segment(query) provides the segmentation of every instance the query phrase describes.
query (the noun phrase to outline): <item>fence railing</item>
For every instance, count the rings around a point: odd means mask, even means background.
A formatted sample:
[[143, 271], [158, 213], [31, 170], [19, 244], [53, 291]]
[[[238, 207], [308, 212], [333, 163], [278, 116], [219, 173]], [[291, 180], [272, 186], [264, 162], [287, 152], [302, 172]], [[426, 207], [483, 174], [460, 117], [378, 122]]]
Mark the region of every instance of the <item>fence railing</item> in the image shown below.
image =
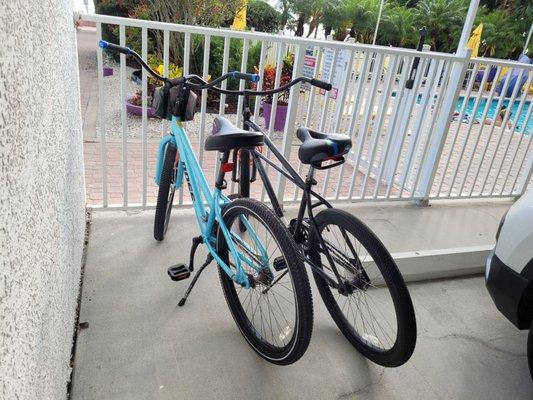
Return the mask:
[[[353, 139], [353, 150], [342, 167], [319, 172], [317, 190], [330, 199], [341, 201], [358, 201], [519, 196], [528, 187], [532, 169], [531, 137], [533, 133], [531, 82], [533, 77], [533, 65], [487, 59], [470, 59], [448, 54], [344, 42], [329, 41], [164, 23], [107, 16], [83, 14], [79, 18], [96, 23], [95, 48], [98, 62], [99, 111], [98, 136], [94, 143], [86, 143], [86, 170], [92, 174], [88, 182], [88, 202], [90, 206], [145, 207], [155, 203], [156, 189], [153, 178], [157, 138], [168, 129], [168, 122], [151, 119], [148, 114], [148, 77], [142, 72], [139, 87], [128, 78], [132, 69], [121, 54], [118, 77], [104, 77], [103, 68], [108, 63], [96, 44], [102, 37], [102, 26], [109, 25], [116, 27], [121, 45], [131, 45], [132, 36], [140, 40], [141, 54], [146, 61], [150, 42], [155, 37], [162, 38], [164, 75], [169, 72], [171, 40], [179, 40], [184, 74], [195, 72], [207, 78], [212, 74], [215, 44], [223, 41], [221, 73], [227, 72], [230, 65], [237, 64], [241, 71], [250, 71], [257, 66], [261, 77], [258, 88], [262, 86], [268, 50], [269, 59], [274, 59], [275, 86], [279, 86], [282, 76], [282, 65], [289, 48], [294, 57], [292, 77], [304, 74], [331, 81], [335, 89], [325, 93], [315, 88], [302, 86], [291, 92], [286, 105], [272, 99], [270, 119], [264, 122], [259, 101], [254, 104], [254, 118], [267, 129], [268, 134], [281, 151], [302, 172], [306, 171], [297, 158], [296, 127], [305, 125], [317, 130], [347, 134]], [[217, 168], [217, 154], [203, 151], [203, 143], [215, 115], [225, 115], [238, 125], [242, 122], [238, 111], [242, 105], [242, 99], [202, 95], [196, 120], [186, 124], [191, 141], [206, 174], [214, 178]], [[298, 199], [298, 190], [271, 168], [269, 172], [280, 199], [290, 203]], [[142, 107], [141, 117], [129, 116], [126, 101], [137, 89]], [[261, 184], [253, 184], [252, 195], [265, 201], [265, 193]], [[180, 191], [177, 202], [181, 205], [191, 202], [188, 193]], [[282, 116], [286, 117], [282, 133], [275, 130], [275, 121]], [[417, 75], [409, 76], [415, 57], [420, 59]], [[513, 79], [499, 79], [506, 68]], [[249, 64], [251, 53], [255, 54], [257, 65]], [[413, 78], [409, 89], [405, 83]]]

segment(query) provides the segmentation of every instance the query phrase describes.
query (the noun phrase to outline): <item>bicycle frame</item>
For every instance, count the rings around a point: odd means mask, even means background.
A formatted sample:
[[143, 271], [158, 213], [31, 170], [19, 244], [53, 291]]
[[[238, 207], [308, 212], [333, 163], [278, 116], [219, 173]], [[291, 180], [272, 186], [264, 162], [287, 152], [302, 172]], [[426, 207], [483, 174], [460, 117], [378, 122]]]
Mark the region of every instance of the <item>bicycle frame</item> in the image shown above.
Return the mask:
[[[285, 215], [275, 193], [262, 161], [267, 163], [301, 189], [303, 193], [293, 231], [293, 237], [296, 243], [305, 244], [302, 234], [304, 215], [307, 209], [310, 223], [316, 231], [318, 231], [313, 212], [314, 208], [323, 205], [328, 208], [332, 208], [332, 206], [325, 198], [314, 191], [312, 187], [316, 182], [313, 178], [315, 167], [311, 166], [305, 181], [297, 172], [265, 133], [251, 118], [251, 113], [247, 105], [248, 103], [245, 95], [243, 111], [243, 126], [245, 130], [252, 130], [264, 133], [264, 140], [265, 144], [279, 161], [282, 166], [277, 165], [256, 149], [249, 150], [255, 167], [260, 176], [275, 213], [281, 218]], [[336, 267], [330, 249], [333, 253], [342, 254], [342, 252], [330, 243], [326, 243], [322, 236], [318, 235], [319, 240], [325, 255], [332, 267], [332, 271], [337, 279], [337, 282], [319, 267], [312, 263], [308, 256], [304, 253], [303, 258], [311, 267], [313, 271], [321, 276], [333, 287], [340, 290], [342, 279]], [[343, 234], [353, 255], [357, 254], [353, 245], [344, 231]], [[353, 269], [352, 265], [344, 265], [344, 268]], [[313, 203], [312, 197], [318, 200]]]
[[[188, 185], [197, 221], [200, 228], [202, 240], [210, 253], [226, 274], [234, 281], [246, 288], [250, 288], [250, 281], [242, 266], [243, 262], [259, 272], [263, 267], [258, 265], [246, 255], [236, 249], [233, 239], [239, 242], [241, 246], [245, 247], [248, 254], [254, 254], [253, 250], [234, 232], [230, 232], [222, 218], [222, 206], [230, 201], [222, 192], [219, 184], [212, 191], [200, 166], [185, 130], [179, 118], [173, 116], [171, 123], [171, 133], [163, 137], [160, 142], [156, 168], [156, 183], [159, 183], [160, 176], [166, 148], [169, 143], [174, 143], [179, 151], [179, 161], [176, 169], [175, 188], [179, 189], [182, 185], [184, 176]], [[236, 273], [221, 259], [216, 250], [218, 230], [222, 232], [235, 262]], [[263, 263], [268, 259], [265, 247], [248, 221], [244, 216], [240, 216], [241, 220], [245, 225], [248, 233], [261, 253], [258, 257]], [[222, 175], [222, 180], [224, 172], [220, 171]]]

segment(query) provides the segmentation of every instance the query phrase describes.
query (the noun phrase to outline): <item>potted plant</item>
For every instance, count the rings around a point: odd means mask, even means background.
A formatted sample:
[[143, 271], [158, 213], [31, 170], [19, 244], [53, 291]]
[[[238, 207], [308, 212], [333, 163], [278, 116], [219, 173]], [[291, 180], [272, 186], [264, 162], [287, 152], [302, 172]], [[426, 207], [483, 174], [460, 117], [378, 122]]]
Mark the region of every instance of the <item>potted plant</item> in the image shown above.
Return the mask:
[[[138, 116], [142, 116], [142, 90], [137, 90], [134, 96], [132, 96], [126, 99], [126, 109], [128, 113], [134, 115]], [[147, 116], [150, 118], [155, 116], [155, 109], [151, 105], [152, 96], [147, 96]]]
[[[134, 95], [126, 99], [126, 108], [128, 113], [138, 116], [142, 116], [142, 90], [137, 90]], [[163, 83], [149, 76], [147, 84], [147, 117], [155, 117], [155, 110], [151, 105], [153, 94], [156, 88], [157, 87], [162, 85]], [[162, 76], [164, 73], [164, 66], [161, 59], [154, 55], [148, 55], [148, 65]], [[182, 76], [183, 72], [182, 68], [173, 63], [169, 63], [168, 70], [168, 78], [173, 79]]]
[[[277, 106], [275, 111], [274, 130], [281, 131], [284, 129], [287, 111], [289, 96], [289, 92], [287, 91], [278, 94], [277, 99]], [[280, 84], [281, 85], [287, 84], [292, 78], [294, 57], [293, 54], [289, 54], [284, 59], [281, 73]], [[262, 90], [269, 90], [274, 88], [276, 73], [276, 67], [272, 65], [266, 65], [264, 70]], [[263, 114], [266, 129], [269, 130], [272, 110], [273, 95], [264, 96], [262, 107], [263, 105]]]

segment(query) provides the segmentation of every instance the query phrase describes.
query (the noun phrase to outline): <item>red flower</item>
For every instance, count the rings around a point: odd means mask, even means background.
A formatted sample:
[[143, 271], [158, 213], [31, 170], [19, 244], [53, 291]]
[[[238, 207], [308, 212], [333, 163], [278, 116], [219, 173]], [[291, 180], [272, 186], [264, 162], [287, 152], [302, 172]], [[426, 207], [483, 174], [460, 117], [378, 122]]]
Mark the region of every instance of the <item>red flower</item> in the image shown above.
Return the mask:
[[[281, 68], [281, 73], [279, 85], [275, 85], [276, 76], [276, 72], [277, 68], [273, 65], [266, 65], [264, 69], [263, 80], [262, 86], [263, 90], [270, 90], [276, 87], [282, 86], [288, 83], [292, 80], [293, 67], [294, 55], [290, 53], [283, 61]], [[288, 103], [289, 93], [288, 91], [279, 94], [278, 96], [277, 103], [285, 105]], [[264, 101], [268, 103], [272, 103], [272, 96], [266, 96]], [[257, 68], [256, 67], [256, 72], [259, 72]], [[253, 86], [254, 90], [257, 86]]]

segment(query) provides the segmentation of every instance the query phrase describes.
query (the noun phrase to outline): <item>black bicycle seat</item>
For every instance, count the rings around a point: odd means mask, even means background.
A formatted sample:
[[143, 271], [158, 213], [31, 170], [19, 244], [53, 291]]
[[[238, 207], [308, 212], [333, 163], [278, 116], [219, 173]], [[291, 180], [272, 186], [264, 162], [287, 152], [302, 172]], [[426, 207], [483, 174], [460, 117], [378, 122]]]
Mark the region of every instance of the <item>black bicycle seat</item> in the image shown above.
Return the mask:
[[218, 115], [214, 120], [213, 125], [212, 134], [205, 139], [204, 149], [207, 151], [215, 151], [213, 150], [224, 151], [239, 148], [252, 148], [258, 146], [262, 146], [264, 142], [263, 134], [259, 132], [254, 132], [243, 130], [235, 126], [227, 119]]
[[297, 136], [302, 143], [299, 149], [298, 156], [302, 163], [307, 164], [319, 164], [324, 161], [337, 159], [345, 154], [350, 150], [352, 143], [349, 136], [341, 134], [328, 134], [315, 131], [305, 127], [302, 127], [297, 130]]

